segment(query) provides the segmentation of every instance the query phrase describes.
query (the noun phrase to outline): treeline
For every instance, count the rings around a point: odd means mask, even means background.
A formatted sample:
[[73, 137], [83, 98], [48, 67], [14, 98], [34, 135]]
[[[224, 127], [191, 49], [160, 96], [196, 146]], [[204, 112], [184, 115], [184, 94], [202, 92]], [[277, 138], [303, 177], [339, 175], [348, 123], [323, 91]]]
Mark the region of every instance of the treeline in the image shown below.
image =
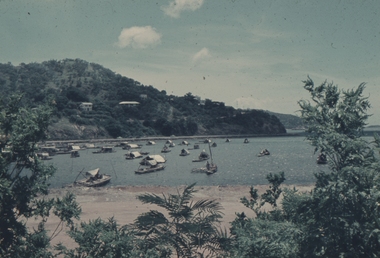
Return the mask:
[[[225, 106], [224, 102], [216, 102], [209, 99], [203, 100], [189, 93], [182, 96], [167, 95], [166, 91], [160, 91], [150, 85], [146, 86], [132, 79], [119, 75], [97, 64], [88, 62], [78, 59], [67, 59], [59, 61], [52, 60], [41, 63], [20, 64], [18, 67], [11, 64], [0, 64], [0, 88], [4, 95], [16, 92], [24, 93], [22, 104], [29, 107], [35, 107], [43, 103], [54, 102], [54, 107], [50, 138], [64, 138], [69, 136], [59, 132], [62, 126], [60, 122], [69, 120], [70, 124], [82, 126], [88, 129], [86, 133], [76, 137], [90, 138], [95, 136], [128, 137], [159, 135], [185, 135], [208, 134], [277, 134], [286, 132], [284, 126], [276, 116], [257, 110], [237, 110], [232, 107]], [[83, 112], [78, 106], [83, 102], [90, 102], [94, 105], [92, 111]], [[140, 103], [137, 107], [129, 107], [119, 105], [120, 101], [136, 101]]]

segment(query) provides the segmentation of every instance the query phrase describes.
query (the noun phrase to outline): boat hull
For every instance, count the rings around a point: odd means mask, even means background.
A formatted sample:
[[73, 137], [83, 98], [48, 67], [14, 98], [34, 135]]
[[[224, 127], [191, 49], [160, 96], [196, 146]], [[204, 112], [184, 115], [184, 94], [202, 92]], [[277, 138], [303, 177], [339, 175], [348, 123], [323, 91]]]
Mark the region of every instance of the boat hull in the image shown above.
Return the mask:
[[162, 170], [164, 170], [165, 166], [157, 166], [157, 167], [141, 168], [135, 171], [136, 174], [145, 174], [154, 172]]
[[109, 175], [102, 175], [102, 178], [94, 180], [85, 179], [77, 181], [73, 184], [80, 186], [91, 187], [98, 187], [103, 186], [109, 183], [111, 179], [111, 176]]

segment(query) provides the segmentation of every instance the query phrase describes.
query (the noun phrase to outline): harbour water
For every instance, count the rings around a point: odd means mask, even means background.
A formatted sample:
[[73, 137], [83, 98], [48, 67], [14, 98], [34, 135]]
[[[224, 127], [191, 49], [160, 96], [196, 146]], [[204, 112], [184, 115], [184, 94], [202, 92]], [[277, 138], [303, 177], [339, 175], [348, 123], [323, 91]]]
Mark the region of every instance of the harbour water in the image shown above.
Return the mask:
[[[165, 170], [147, 174], [135, 174], [135, 170], [139, 167], [140, 159], [126, 160], [124, 155], [128, 151], [116, 146], [113, 153], [93, 154], [94, 149], [80, 150], [80, 157], [72, 158], [66, 154], [54, 156], [52, 160], [46, 161], [47, 164], [52, 164], [58, 169], [50, 182], [52, 188], [59, 188], [73, 183], [81, 170], [85, 171], [100, 167], [101, 173], [112, 175], [112, 181], [106, 186], [135, 185], [158, 185], [171, 186], [186, 185], [194, 183], [198, 185], [258, 185], [267, 183], [266, 174], [273, 173], [285, 172], [286, 184], [310, 184], [315, 182], [314, 174], [329, 168], [325, 165], [316, 165], [317, 154], [314, 154], [314, 148], [302, 137], [292, 136], [290, 137], [265, 137], [249, 138], [249, 143], [245, 144], [243, 138], [233, 138], [230, 143], [221, 138], [211, 139], [217, 143], [217, 147], [211, 147], [214, 161], [218, 166], [218, 172], [212, 175], [208, 175], [201, 173], [193, 173], [192, 169], [204, 166], [206, 162], [193, 162], [204, 148], [209, 154], [209, 146], [198, 139], [188, 140], [189, 146], [180, 145], [181, 139], [173, 142], [177, 145], [171, 148], [171, 152], [163, 154], [167, 159]], [[139, 142], [144, 146], [139, 150], [148, 152], [152, 154], [162, 154], [161, 150], [166, 141], [160, 139], [156, 144], [147, 146], [145, 141]], [[264, 148], [268, 149], [271, 155], [260, 157], [256, 155]], [[190, 155], [186, 156], [179, 155], [183, 148], [189, 148]], [[201, 149], [192, 149], [195, 144], [199, 144]]]

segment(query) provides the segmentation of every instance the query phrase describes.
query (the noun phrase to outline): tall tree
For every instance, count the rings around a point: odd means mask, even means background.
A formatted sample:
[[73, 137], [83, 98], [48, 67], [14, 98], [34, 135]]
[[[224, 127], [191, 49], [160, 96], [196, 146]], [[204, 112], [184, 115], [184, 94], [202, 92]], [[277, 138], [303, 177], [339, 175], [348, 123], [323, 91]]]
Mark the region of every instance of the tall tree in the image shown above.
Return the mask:
[[[329, 171], [316, 174], [316, 181], [314, 189], [309, 193], [301, 193], [296, 189], [279, 189], [282, 176], [269, 176], [268, 179], [271, 183], [270, 190], [260, 196], [253, 187], [250, 192], [251, 198], [241, 200], [245, 205], [253, 209], [257, 213], [257, 218], [247, 218], [242, 214], [233, 222], [231, 230], [232, 236], [230, 244], [227, 248], [231, 257], [380, 257], [380, 166], [378, 157], [374, 152], [380, 145], [380, 139], [377, 135], [374, 142], [370, 142], [363, 138], [363, 129], [369, 116], [367, 113], [370, 105], [367, 97], [363, 96], [365, 84], [360, 84], [356, 89], [348, 90], [339, 90], [337, 86], [331, 83], [324, 82], [317, 87], [309, 77], [304, 83], [304, 88], [311, 94], [311, 101], [305, 100], [298, 101], [301, 108], [301, 115], [308, 128], [307, 138], [315, 148], [315, 152], [323, 152], [328, 156]], [[283, 197], [280, 206], [275, 205], [280, 193]], [[272, 209], [262, 209], [266, 203], [272, 205]]]
[[304, 253], [315, 256], [330, 257], [380, 257], [380, 211], [379, 207], [380, 201], [380, 164], [371, 144], [363, 138], [363, 130], [369, 115], [367, 114], [370, 104], [367, 97], [363, 96], [365, 84], [361, 84], [355, 89], [344, 91], [339, 90], [334, 84], [325, 82], [317, 87], [309, 77], [304, 87], [311, 95], [312, 103], [304, 100], [299, 102], [302, 116], [308, 127], [308, 139], [317, 151], [324, 151], [328, 157], [331, 170], [328, 174], [322, 172], [316, 175], [316, 186], [310, 199], [300, 204], [299, 209], [299, 216], [308, 217], [306, 228], [308, 233], [303, 244]]
[[[73, 226], [73, 218], [79, 218], [80, 209], [75, 201], [75, 197], [71, 194], [67, 194], [63, 199], [42, 198], [48, 194], [48, 181], [55, 171], [54, 167], [43, 164], [36, 155], [36, 143], [45, 139], [51, 110], [48, 106], [40, 107], [31, 110], [20, 106], [22, 95], [14, 95], [0, 104], [0, 147], [1, 151], [0, 160], [0, 257], [52, 257], [50, 242], [59, 232], [63, 224]], [[45, 230], [45, 224], [51, 211], [62, 220], [57, 226], [57, 230], [49, 233]], [[39, 218], [38, 228], [29, 229], [26, 224], [27, 220], [32, 217]]]

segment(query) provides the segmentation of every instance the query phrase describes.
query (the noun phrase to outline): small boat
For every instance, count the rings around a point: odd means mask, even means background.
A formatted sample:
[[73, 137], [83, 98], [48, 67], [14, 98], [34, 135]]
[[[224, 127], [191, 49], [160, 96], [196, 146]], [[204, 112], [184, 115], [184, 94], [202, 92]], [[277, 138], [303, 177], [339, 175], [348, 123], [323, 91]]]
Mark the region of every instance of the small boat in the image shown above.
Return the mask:
[[162, 164], [157, 163], [155, 160], [150, 160], [147, 167], [140, 167], [134, 172], [137, 174], [143, 174], [150, 173], [158, 171], [166, 169], [164, 168], [166, 167]]
[[127, 144], [121, 148], [127, 150], [132, 149], [138, 149], [142, 147], [142, 145], [136, 144]]
[[217, 147], [217, 143], [215, 142], [213, 142], [211, 146], [212, 147]]
[[217, 172], [218, 168], [216, 164], [215, 162], [214, 164], [212, 153], [210, 144], [209, 143], [209, 148], [210, 152], [211, 162], [207, 161], [206, 165], [205, 167], [197, 168], [192, 169], [192, 172], [198, 172], [205, 173], [209, 175], [213, 174]]
[[187, 150], [185, 149], [182, 149], [180, 154], [178, 155], [181, 156], [187, 156], [191, 153]]
[[145, 144], [148, 145], [154, 145], [157, 143], [154, 141], [149, 141]]
[[211, 160], [210, 164], [207, 160], [206, 167], [206, 174], [210, 175], [215, 173], [215, 171], [216, 173], [218, 168], [217, 165], [214, 163], [213, 158], [212, 152], [211, 150], [210, 143], [209, 143], [210, 159], [211, 157], [210, 162]]
[[139, 152], [135, 151], [133, 152], [129, 152], [125, 154], [125, 158], [129, 160], [130, 159], [142, 158], [142, 154]]
[[320, 153], [317, 158], [317, 164], [327, 164], [327, 158], [325, 154], [324, 153]]
[[171, 151], [169, 147], [165, 145], [164, 144], [163, 150], [162, 148], [161, 153], [167, 153]]
[[249, 140], [246, 138], [245, 137], [244, 143], [249, 143]]
[[206, 174], [215, 174], [213, 173], [217, 172], [218, 167], [217, 166], [215, 163], [214, 164], [212, 160], [210, 164], [207, 160], [206, 169]]
[[[102, 186], [110, 182], [111, 178], [111, 176], [106, 174], [100, 174], [99, 171], [101, 169], [97, 168], [96, 169], [87, 171], [84, 175], [85, 177], [84, 179], [76, 181], [74, 181], [74, 185], [84, 186], [89, 187], [97, 187]], [[81, 172], [78, 174], [82, 174], [82, 170]]]
[[54, 146], [44, 146], [40, 148], [41, 153], [48, 153], [50, 157], [51, 156], [55, 156], [59, 150], [59, 149]]
[[78, 151], [79, 150], [72, 150], [70, 154], [71, 159], [72, 158], [76, 158], [81, 156], [80, 155]]
[[172, 143], [169, 143], [169, 147], [175, 147], [175, 143], [174, 142], [170, 142]]
[[200, 149], [199, 144], [194, 144], [194, 149], [199, 149], [199, 147]]
[[270, 155], [270, 153], [267, 149], [263, 149], [258, 155], [258, 157], [261, 157], [266, 155]]
[[205, 143], [211, 143], [211, 140], [210, 139], [206, 139], [202, 142]]
[[110, 153], [117, 152], [113, 150], [113, 147], [102, 147], [100, 150], [92, 152], [94, 154], [106, 153]]
[[188, 146], [189, 144], [189, 142], [188, 142], [184, 140], [184, 141], [181, 142], [181, 145], [185, 145]]
[[199, 162], [207, 160], [211, 157], [210, 156], [208, 153], [207, 154], [205, 150], [202, 150], [202, 151], [198, 157], [198, 159], [193, 159], [193, 162]]
[[141, 162], [140, 161], [140, 165], [149, 165], [149, 161], [154, 160], [158, 163], [165, 163], [166, 161], [166, 160], [163, 156], [159, 155], [148, 155], [147, 157], [143, 158]]
[[53, 158], [51, 157], [50, 156], [48, 152], [39, 152], [41, 153], [37, 153], [38, 158], [42, 160], [50, 160]]
[[230, 142], [231, 141], [228, 137], [225, 142]]
[[122, 148], [128, 144], [128, 142], [121, 142], [117, 144], [116, 143], [115, 147], [122, 147]]

